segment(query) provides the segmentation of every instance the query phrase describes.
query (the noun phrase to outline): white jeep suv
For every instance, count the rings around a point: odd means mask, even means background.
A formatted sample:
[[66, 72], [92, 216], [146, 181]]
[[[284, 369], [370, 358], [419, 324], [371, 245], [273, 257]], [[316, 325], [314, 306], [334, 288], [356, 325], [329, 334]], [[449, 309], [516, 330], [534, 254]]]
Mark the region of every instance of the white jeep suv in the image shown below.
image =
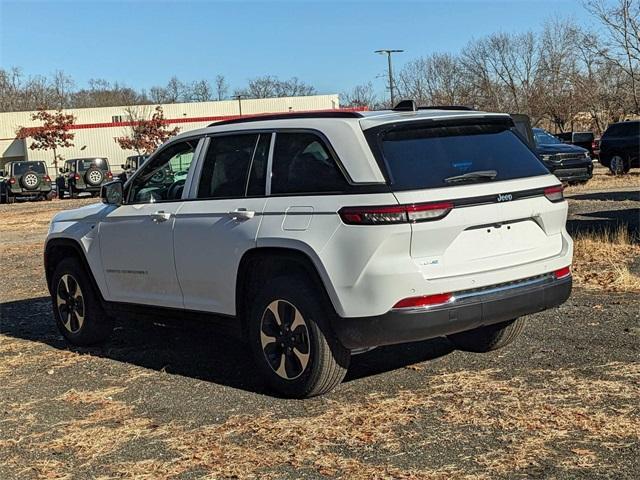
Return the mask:
[[[419, 109], [409, 100], [393, 110], [369, 112], [311, 112], [250, 117], [216, 123], [207, 128], [183, 133], [160, 147], [123, 186], [118, 180], [103, 186], [103, 203], [60, 213], [52, 220], [45, 248], [45, 269], [58, 327], [71, 343], [82, 345], [103, 341], [110, 334], [113, 318], [124, 314], [205, 317], [232, 328], [250, 343], [258, 367], [274, 390], [285, 396], [304, 397], [326, 393], [342, 381], [353, 354], [378, 346], [446, 336], [460, 349], [483, 352], [509, 344], [522, 329], [522, 316], [562, 304], [571, 292], [572, 241], [565, 230], [567, 207], [558, 179], [551, 175], [517, 132], [510, 116], [460, 109]], [[168, 166], [186, 172], [186, 176], [159, 175]]]

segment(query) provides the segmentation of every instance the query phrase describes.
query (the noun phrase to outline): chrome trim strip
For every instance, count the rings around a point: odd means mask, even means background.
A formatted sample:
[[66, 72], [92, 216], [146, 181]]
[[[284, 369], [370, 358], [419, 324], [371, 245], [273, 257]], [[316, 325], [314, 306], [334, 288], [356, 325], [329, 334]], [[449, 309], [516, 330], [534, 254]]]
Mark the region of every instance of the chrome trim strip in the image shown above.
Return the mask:
[[472, 302], [479, 297], [483, 299], [494, 296], [498, 296], [507, 292], [511, 293], [520, 289], [525, 289], [529, 287], [553, 283], [557, 281], [562, 281], [571, 276], [570, 274], [560, 279], [556, 279], [554, 273], [550, 272], [538, 276], [497, 285], [484, 288], [462, 291], [455, 293], [447, 302], [439, 304], [420, 307], [392, 308], [391, 312], [404, 314], [419, 313], [452, 307], [457, 307]]

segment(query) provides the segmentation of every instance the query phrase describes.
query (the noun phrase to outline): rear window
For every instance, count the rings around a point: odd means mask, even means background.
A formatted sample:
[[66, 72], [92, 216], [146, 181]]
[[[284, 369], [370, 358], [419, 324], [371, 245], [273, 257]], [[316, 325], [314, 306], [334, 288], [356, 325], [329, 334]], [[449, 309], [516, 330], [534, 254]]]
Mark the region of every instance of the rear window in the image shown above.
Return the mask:
[[13, 175], [21, 175], [25, 174], [29, 170], [33, 171], [39, 174], [46, 174], [46, 169], [44, 163], [40, 162], [17, 162], [13, 164]]
[[109, 168], [107, 160], [103, 158], [98, 158], [94, 159], [90, 159], [78, 160], [77, 165], [78, 171], [85, 171], [94, 166], [102, 170], [108, 170]]
[[594, 138], [594, 137], [593, 133], [587, 132], [578, 132], [573, 134], [573, 142], [579, 143], [588, 142], [592, 142]]
[[383, 132], [380, 138], [381, 152], [387, 167], [391, 187], [396, 190], [406, 190], [452, 186], [450, 178], [474, 172], [487, 171], [496, 171], [493, 181], [507, 180], [547, 174], [548, 171], [535, 155], [515, 133], [506, 124], [486, 124], [482, 125], [444, 126], [436, 127], [404, 126]]

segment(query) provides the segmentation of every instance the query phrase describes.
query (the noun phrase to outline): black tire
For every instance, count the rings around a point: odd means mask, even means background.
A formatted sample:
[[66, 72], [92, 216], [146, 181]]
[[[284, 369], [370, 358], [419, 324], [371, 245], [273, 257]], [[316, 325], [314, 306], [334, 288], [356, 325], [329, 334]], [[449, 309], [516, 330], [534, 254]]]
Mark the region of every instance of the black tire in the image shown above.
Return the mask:
[[609, 164], [609, 169], [613, 175], [620, 175], [627, 174], [630, 169], [630, 159], [622, 156], [623, 155], [614, 154], [611, 158]]
[[16, 200], [16, 197], [12, 195], [8, 192], [6, 192], [6, 203], [9, 204], [14, 204]]
[[510, 344], [520, 335], [524, 328], [526, 322], [522, 317], [516, 319], [478, 328], [471, 330], [462, 332], [448, 336], [449, 339], [458, 349], [471, 352], [484, 353], [502, 348]]
[[[350, 361], [350, 352], [341, 345], [331, 327], [331, 317], [336, 314], [327, 299], [312, 282], [301, 276], [281, 276], [263, 283], [263, 287], [253, 299], [247, 299], [253, 303], [247, 324], [250, 344], [256, 364], [271, 388], [283, 396], [295, 398], [305, 398], [323, 394], [329, 392], [341, 382], [346, 374]], [[278, 321], [273, 314], [274, 308], [279, 314], [281, 328], [277, 327]], [[306, 358], [307, 363], [303, 364], [302, 356]], [[276, 363], [281, 374], [276, 373]], [[266, 346], [263, 345], [263, 332]], [[298, 323], [294, 329], [289, 327]], [[300, 317], [295, 316], [296, 309]]]
[[68, 194], [70, 199], [77, 199], [78, 197], [78, 193], [76, 190], [74, 185], [70, 183], [68, 187]]
[[94, 345], [107, 339], [111, 333], [113, 328], [112, 320], [105, 313], [98, 294], [89, 276], [78, 259], [74, 258], [66, 258], [57, 265], [51, 280], [52, 304], [56, 323], [63, 336], [72, 344], [80, 346]]

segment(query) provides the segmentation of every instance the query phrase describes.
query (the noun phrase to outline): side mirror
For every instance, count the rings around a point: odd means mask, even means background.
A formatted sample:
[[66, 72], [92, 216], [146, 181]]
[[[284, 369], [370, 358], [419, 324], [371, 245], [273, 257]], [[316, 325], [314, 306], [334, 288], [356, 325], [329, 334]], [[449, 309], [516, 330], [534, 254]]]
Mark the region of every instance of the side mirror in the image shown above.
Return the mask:
[[125, 170], [126, 169], [126, 165], [124, 164], [122, 164], [120, 165], [121, 169]]
[[104, 184], [101, 189], [101, 198], [103, 203], [117, 206], [122, 205], [123, 201], [123, 183], [119, 180], [115, 180]]

